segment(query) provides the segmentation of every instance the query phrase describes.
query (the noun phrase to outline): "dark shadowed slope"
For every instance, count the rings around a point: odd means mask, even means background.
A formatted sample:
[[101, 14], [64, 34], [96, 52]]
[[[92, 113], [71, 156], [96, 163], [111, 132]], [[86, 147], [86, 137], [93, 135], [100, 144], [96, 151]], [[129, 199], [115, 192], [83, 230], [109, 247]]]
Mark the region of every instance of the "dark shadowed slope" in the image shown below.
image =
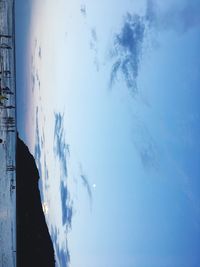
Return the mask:
[[55, 263], [53, 246], [48, 230], [43, 212], [42, 207], [38, 186], [39, 174], [33, 157], [30, 153], [26, 145], [17, 136], [16, 161], [16, 171], [17, 193], [17, 267], [48, 267], [55, 266]]

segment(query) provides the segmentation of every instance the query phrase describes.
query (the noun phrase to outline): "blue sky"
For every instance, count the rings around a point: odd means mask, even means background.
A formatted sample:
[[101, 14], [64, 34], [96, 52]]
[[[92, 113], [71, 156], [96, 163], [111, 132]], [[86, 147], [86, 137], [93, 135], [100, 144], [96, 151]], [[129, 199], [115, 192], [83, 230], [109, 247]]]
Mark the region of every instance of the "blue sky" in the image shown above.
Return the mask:
[[[19, 71], [18, 86], [23, 88], [18, 91], [18, 102], [23, 101], [24, 105], [18, 104], [18, 125], [20, 133], [26, 140], [30, 149], [35, 155], [42, 179], [41, 186], [42, 200], [48, 207], [47, 221], [54, 243], [59, 266], [67, 266], [86, 267], [111, 266], [115, 267], [198, 266], [199, 259], [198, 250], [200, 244], [199, 151], [200, 143], [198, 139], [200, 114], [199, 105], [199, 64], [200, 20], [199, 13], [200, 1], [118, 1], [100, 2], [84, 1], [48, 1], [42, 3], [36, 0], [32, 7], [28, 40], [26, 44], [27, 70], [25, 75]], [[25, 80], [27, 84], [27, 89], [20, 81]], [[28, 110], [25, 117], [22, 110]], [[17, 52], [19, 57], [20, 48]]]

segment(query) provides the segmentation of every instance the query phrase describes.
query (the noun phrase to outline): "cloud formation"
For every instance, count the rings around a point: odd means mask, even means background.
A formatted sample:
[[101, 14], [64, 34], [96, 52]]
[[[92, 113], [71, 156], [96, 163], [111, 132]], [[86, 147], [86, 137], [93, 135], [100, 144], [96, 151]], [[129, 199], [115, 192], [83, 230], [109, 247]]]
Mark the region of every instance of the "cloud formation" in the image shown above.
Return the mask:
[[124, 20], [120, 33], [114, 35], [114, 46], [111, 52], [111, 58], [114, 59], [112, 66], [110, 78], [110, 86], [112, 87], [119, 75], [125, 80], [126, 85], [134, 96], [137, 92], [137, 80], [142, 49], [142, 47], [144, 36], [145, 26], [144, 22], [143, 17], [139, 16], [139, 15], [127, 13]]
[[39, 122], [38, 113], [39, 111], [37, 106], [36, 111], [36, 132], [35, 136], [36, 140], [35, 140], [34, 157], [37, 164], [37, 167], [39, 171], [40, 176], [40, 178], [42, 173], [41, 158], [41, 144], [39, 128]]
[[86, 176], [82, 174], [80, 176], [84, 186], [86, 189], [90, 200], [92, 200], [92, 193], [90, 185]]
[[63, 225], [67, 225], [67, 228], [71, 228], [72, 217], [73, 213], [72, 205], [70, 205], [69, 200], [69, 193], [67, 187], [65, 186], [63, 181], [61, 181], [60, 186], [60, 192], [62, 207], [62, 223]]
[[63, 121], [64, 115], [61, 115], [60, 113], [56, 113], [54, 114], [55, 118], [54, 135], [54, 152], [55, 154], [59, 159], [63, 173], [67, 178], [67, 157], [69, 154], [69, 146], [66, 142], [65, 139], [65, 134], [63, 125]]
[[51, 236], [53, 243], [56, 256], [56, 266], [64, 267], [68, 267], [70, 262], [70, 256], [69, 251], [67, 247], [67, 241], [66, 244], [66, 248], [61, 248], [58, 242], [58, 238], [59, 230], [56, 228], [51, 226]]
[[32, 92], [35, 90], [36, 84], [35, 77], [34, 73], [31, 73], [31, 82], [32, 82], [31, 86], [32, 84], [31, 88]]
[[149, 170], [154, 170], [158, 168], [159, 164], [158, 155], [158, 151], [156, 143], [150, 133], [148, 129], [144, 123], [135, 117], [134, 119], [133, 130], [133, 141], [136, 151], [137, 151], [144, 169]]
[[198, 0], [189, 1], [189, 0], [179, 2], [179, 4], [177, 1], [170, 3], [167, 5], [165, 5], [165, 8], [161, 8], [159, 2], [154, 0], [148, 0], [147, 3], [146, 16], [146, 20], [151, 23], [153, 27], [157, 30], [165, 31], [166, 30], [172, 30], [181, 33], [185, 33], [192, 28], [200, 26], [200, 1]]
[[87, 14], [86, 9], [86, 5], [82, 4], [80, 8], [80, 11], [83, 16], [86, 17]]
[[92, 204], [92, 197], [93, 199], [91, 187], [89, 181], [87, 177], [84, 173], [82, 167], [81, 163], [80, 165], [80, 176], [82, 183], [86, 190], [90, 201], [91, 206]]
[[110, 57], [112, 61], [112, 64], [110, 76], [110, 88], [112, 88], [115, 82], [122, 78], [133, 97], [138, 93], [137, 82], [143, 51], [143, 44], [147, 35], [152, 32], [172, 30], [183, 34], [192, 28], [200, 26], [200, 1], [198, 0], [191, 1], [187, 0], [183, 3], [178, 2], [166, 3], [162, 9], [159, 1], [153, 0], [147, 0], [146, 11], [144, 15], [140, 15], [128, 13], [124, 16], [123, 23], [119, 33], [114, 34], [112, 47], [110, 51]]
[[94, 64], [96, 68], [97, 71], [99, 71], [99, 67], [98, 52], [98, 42], [97, 33], [95, 28], [92, 28], [91, 31], [90, 47], [90, 48], [94, 53]]
[[[49, 173], [46, 159], [45, 146], [45, 138], [44, 129], [43, 127], [39, 127], [39, 108], [37, 105], [36, 110], [36, 118], [35, 123], [36, 127], [35, 132], [35, 139], [34, 156], [37, 166], [41, 180], [39, 180], [40, 192], [40, 193], [42, 200], [44, 199], [43, 194], [43, 184], [45, 188], [46, 191], [49, 187], [48, 181], [49, 179]], [[42, 182], [43, 180], [44, 184]]]
[[41, 60], [42, 56], [42, 51], [41, 46], [39, 46], [38, 51], [38, 56]]

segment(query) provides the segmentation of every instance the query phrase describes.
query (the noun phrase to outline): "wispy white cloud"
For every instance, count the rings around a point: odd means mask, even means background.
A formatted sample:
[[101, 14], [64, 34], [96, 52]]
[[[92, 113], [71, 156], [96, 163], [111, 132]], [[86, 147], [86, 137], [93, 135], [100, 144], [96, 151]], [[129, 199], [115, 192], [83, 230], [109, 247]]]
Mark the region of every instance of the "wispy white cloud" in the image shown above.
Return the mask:
[[36, 109], [35, 128], [35, 139], [34, 156], [40, 176], [43, 182], [43, 184], [40, 179], [40, 193], [43, 200], [43, 192], [44, 188], [47, 190], [49, 186], [48, 182], [49, 178], [49, 172], [47, 164], [46, 156], [45, 145], [46, 139], [45, 141], [44, 127], [39, 125], [39, 108], [37, 105]]
[[96, 70], [99, 71], [99, 67], [98, 52], [98, 43], [97, 32], [95, 28], [92, 28], [91, 31], [90, 47], [90, 48], [94, 53], [94, 63], [96, 67]]
[[36, 140], [35, 140], [34, 157], [39, 171], [40, 177], [42, 173], [41, 158], [41, 153], [42, 155], [41, 149], [42, 151], [41, 144], [41, 139], [39, 127], [39, 119], [38, 114], [39, 110], [37, 106], [36, 111], [36, 122], [35, 120], [36, 127], [36, 131], [35, 136]]

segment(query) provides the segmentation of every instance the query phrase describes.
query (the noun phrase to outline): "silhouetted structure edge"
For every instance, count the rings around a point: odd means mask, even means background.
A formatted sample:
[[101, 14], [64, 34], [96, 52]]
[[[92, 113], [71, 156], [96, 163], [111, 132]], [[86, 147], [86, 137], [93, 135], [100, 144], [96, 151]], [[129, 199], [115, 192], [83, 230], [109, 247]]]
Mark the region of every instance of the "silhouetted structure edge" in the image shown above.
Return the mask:
[[35, 161], [28, 148], [17, 134], [16, 143], [16, 196], [17, 220], [17, 267], [55, 267], [55, 261], [53, 245], [48, 229], [43, 211], [42, 206], [38, 185], [39, 177], [39, 173]]

